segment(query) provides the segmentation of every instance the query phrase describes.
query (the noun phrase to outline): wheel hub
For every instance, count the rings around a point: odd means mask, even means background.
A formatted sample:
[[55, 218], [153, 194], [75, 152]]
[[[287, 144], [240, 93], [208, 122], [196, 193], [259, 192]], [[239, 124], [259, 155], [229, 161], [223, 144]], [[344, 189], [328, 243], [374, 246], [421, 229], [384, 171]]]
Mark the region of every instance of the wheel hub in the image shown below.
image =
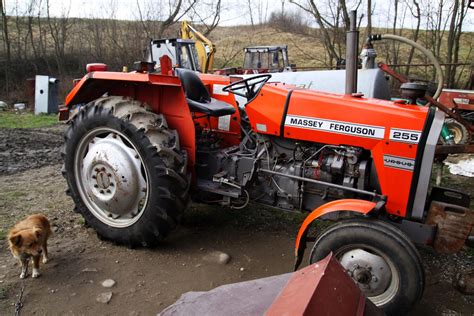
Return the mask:
[[93, 178], [95, 177], [96, 178], [97, 186], [101, 189], [107, 189], [111, 186], [113, 186], [113, 184], [111, 181], [113, 180], [112, 175], [111, 173], [105, 172], [109, 170], [106, 170], [104, 166], [100, 171], [97, 171], [98, 170], [97, 168], [94, 170], [98, 172], [96, 173], [97, 174], [92, 176]]
[[371, 253], [362, 249], [354, 249], [343, 254], [340, 259], [341, 264], [362, 290], [367, 296], [376, 296], [382, 294], [389, 287], [392, 277], [390, 267], [382, 257]]
[[463, 137], [463, 135], [462, 131], [459, 127], [455, 126], [450, 126], [449, 131], [453, 134], [454, 138], [453, 140], [456, 144], [460, 143]]
[[82, 160], [81, 171], [82, 184], [86, 195], [89, 202], [91, 211], [95, 213], [98, 218], [110, 225], [118, 227], [122, 225], [129, 224], [131, 219], [138, 215], [141, 207], [143, 207], [143, 202], [146, 197], [147, 187], [147, 183], [142, 171], [142, 163], [138, 152], [132, 147], [124, 142], [121, 136], [109, 131], [106, 137], [91, 137], [87, 146], [87, 152]]
[[372, 275], [368, 269], [362, 268], [357, 268], [351, 273], [353, 273], [353, 277], [358, 283], [365, 284], [369, 284], [372, 278]]

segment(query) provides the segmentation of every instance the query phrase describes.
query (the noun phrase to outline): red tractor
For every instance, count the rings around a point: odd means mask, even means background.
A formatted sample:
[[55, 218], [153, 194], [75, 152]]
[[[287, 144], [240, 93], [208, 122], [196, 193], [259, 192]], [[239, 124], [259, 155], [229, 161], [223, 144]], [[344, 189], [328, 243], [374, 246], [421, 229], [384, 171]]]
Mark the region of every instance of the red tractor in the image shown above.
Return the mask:
[[[430, 213], [451, 210], [469, 213], [469, 197], [458, 191], [436, 188], [428, 194], [435, 149], [444, 120], [444, 114], [431, 108], [363, 97], [359, 94], [339, 95], [314, 91], [270, 81], [267, 73], [235, 82], [227, 76], [199, 74], [187, 69], [173, 69], [169, 58], [162, 56], [159, 68], [144, 62], [133, 73], [109, 72], [100, 67], [89, 67], [89, 72], [75, 86], [66, 99], [67, 109], [80, 108], [70, 119], [62, 154], [64, 161], [63, 172], [69, 187], [68, 191], [86, 222], [103, 238], [131, 246], [151, 246], [164, 239], [179, 222], [190, 200], [203, 203], [215, 203], [235, 208], [242, 208], [252, 201], [288, 211], [310, 212], [297, 234], [295, 253], [299, 263], [306, 245], [309, 227], [318, 218], [339, 220], [318, 235], [310, 255], [310, 263], [323, 259], [331, 251], [367, 296], [388, 314], [406, 313], [423, 295], [424, 273], [420, 257], [413, 242], [431, 244], [439, 238], [436, 225], [427, 221]], [[236, 104], [235, 95], [246, 98], [246, 104]], [[458, 238], [463, 244], [469, 232]], [[463, 230], [471, 230], [469, 222]]]

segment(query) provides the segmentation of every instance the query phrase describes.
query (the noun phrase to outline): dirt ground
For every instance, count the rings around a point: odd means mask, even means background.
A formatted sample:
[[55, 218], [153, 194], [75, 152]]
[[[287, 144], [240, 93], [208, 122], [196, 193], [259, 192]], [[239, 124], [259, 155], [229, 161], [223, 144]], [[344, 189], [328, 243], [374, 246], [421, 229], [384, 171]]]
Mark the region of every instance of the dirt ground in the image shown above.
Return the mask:
[[[185, 214], [184, 223], [161, 245], [154, 249], [130, 249], [99, 240], [93, 230], [84, 226], [82, 218], [74, 213], [71, 199], [64, 194], [66, 184], [60, 173], [59, 147], [62, 142], [62, 126], [33, 130], [0, 130], [0, 315], [14, 314], [14, 305], [23, 286], [24, 288], [22, 314], [75, 315], [154, 315], [178, 299], [184, 292], [208, 290], [220, 285], [284, 273], [292, 270], [293, 262], [293, 245], [298, 226], [304, 217], [251, 205], [240, 211], [193, 204]], [[474, 269], [474, 250], [469, 248], [456, 255], [439, 255], [427, 248], [420, 248], [425, 266], [427, 281], [424, 297], [414, 310], [413, 315], [474, 314], [474, 297], [461, 294], [451, 285], [455, 273]], [[5, 236], [9, 226], [26, 215], [40, 211], [50, 218], [55, 232], [50, 241], [50, 262], [41, 267], [42, 276], [38, 279], [19, 280], [20, 267], [8, 252]], [[231, 255], [231, 260], [226, 266], [208, 262], [203, 258], [215, 249]], [[462, 186], [472, 191], [474, 185], [472, 179], [448, 176], [448, 184]], [[114, 295], [108, 304], [99, 303], [95, 300], [99, 294], [110, 290]], [[113, 279], [117, 284], [110, 289], [104, 289], [101, 284], [105, 279]]]

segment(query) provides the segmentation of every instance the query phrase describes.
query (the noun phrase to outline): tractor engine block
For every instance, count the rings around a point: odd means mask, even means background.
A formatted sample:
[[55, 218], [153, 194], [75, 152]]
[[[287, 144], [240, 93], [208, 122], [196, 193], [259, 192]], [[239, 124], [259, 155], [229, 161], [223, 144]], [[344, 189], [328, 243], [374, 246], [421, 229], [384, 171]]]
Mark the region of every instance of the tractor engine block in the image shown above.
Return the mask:
[[[327, 202], [335, 199], [355, 197], [353, 193], [326, 185], [325, 183], [338, 185], [365, 190], [369, 188], [370, 160], [370, 154], [359, 148], [347, 146], [336, 146], [313, 143], [302, 143], [292, 140], [273, 137], [259, 136], [253, 142], [253, 148], [251, 142], [244, 146], [234, 146], [219, 150], [219, 139], [212, 133], [203, 132], [199, 134], [197, 141], [200, 145], [197, 152], [197, 175], [199, 179], [214, 183], [216, 193], [231, 192], [234, 196], [240, 187], [240, 194], [253, 201], [288, 210], [311, 210]], [[234, 205], [231, 198], [226, 198], [221, 202], [226, 205]], [[308, 182], [302, 179], [322, 180], [321, 184]], [[279, 174], [269, 174], [264, 171], [268, 170]]]
[[258, 173], [258, 184], [252, 195], [260, 194], [259, 201], [281, 208], [291, 210], [296, 209], [311, 210], [322, 204], [334, 199], [351, 197], [354, 195], [341, 189], [321, 184], [312, 183], [288, 177], [284, 175], [317, 180], [325, 182], [364, 190], [368, 188], [370, 160], [370, 156], [360, 148], [345, 146], [326, 146], [322, 144], [300, 144], [280, 139], [271, 139], [260, 144], [266, 147], [269, 158], [260, 160], [260, 168], [277, 172], [283, 175], [274, 175], [263, 172]]

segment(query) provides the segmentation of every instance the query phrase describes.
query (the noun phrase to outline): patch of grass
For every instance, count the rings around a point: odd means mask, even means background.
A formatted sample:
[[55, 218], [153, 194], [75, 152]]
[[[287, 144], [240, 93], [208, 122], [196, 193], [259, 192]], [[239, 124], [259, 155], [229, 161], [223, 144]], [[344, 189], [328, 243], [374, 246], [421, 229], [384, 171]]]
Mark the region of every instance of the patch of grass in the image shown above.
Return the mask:
[[13, 207], [18, 200], [26, 196], [28, 194], [27, 193], [20, 191], [8, 191], [6, 192], [1, 192], [0, 195], [0, 207], [3, 208], [7, 209], [9, 207]]
[[7, 288], [1, 287], [0, 288], [0, 299], [6, 299], [7, 297]]
[[0, 128], [36, 128], [52, 126], [58, 124], [58, 119], [56, 114], [42, 114], [36, 115], [31, 112], [26, 112], [18, 113], [10, 111], [0, 112]]
[[474, 256], [474, 247], [468, 247], [470, 246], [466, 247], [465, 251], [468, 256]]
[[28, 195], [24, 192], [18, 191], [10, 191], [12, 192], [8, 192], [9, 197], [13, 198], [17, 198], [22, 197]]
[[0, 240], [4, 240], [6, 238], [7, 232], [6, 230], [0, 228]]

